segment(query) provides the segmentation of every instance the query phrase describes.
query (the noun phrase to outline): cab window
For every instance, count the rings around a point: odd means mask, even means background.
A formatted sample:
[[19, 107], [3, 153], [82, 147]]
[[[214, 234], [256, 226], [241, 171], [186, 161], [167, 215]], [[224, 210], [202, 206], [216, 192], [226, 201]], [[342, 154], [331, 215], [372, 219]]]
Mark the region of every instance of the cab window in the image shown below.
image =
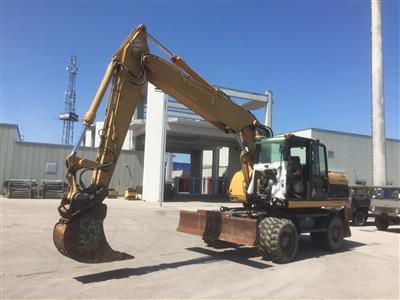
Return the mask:
[[323, 145], [321, 145], [315, 144], [312, 153], [312, 174], [317, 176], [322, 175], [326, 175], [328, 174], [326, 166], [326, 162], [325, 149]]
[[259, 163], [269, 163], [280, 162], [281, 160], [282, 152], [282, 142], [267, 142], [259, 144], [256, 145], [257, 151], [257, 157], [256, 162]]
[[320, 174], [325, 174], [327, 175], [326, 163], [325, 150], [323, 146], [319, 145], [318, 148], [319, 164], [319, 168]]
[[306, 147], [294, 147], [290, 148], [290, 155], [291, 157], [295, 157], [296, 156], [300, 158], [300, 163], [303, 165], [307, 164], [306, 163]]

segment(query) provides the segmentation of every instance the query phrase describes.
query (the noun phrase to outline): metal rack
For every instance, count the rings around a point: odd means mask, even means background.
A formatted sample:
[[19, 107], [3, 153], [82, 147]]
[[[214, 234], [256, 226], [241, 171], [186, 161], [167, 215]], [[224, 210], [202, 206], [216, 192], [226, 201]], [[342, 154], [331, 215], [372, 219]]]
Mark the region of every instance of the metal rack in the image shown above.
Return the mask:
[[28, 179], [11, 179], [4, 181], [3, 186], [4, 196], [8, 198], [53, 198], [60, 199], [67, 188], [66, 183], [61, 180], [44, 180], [44, 179], [40, 181]]

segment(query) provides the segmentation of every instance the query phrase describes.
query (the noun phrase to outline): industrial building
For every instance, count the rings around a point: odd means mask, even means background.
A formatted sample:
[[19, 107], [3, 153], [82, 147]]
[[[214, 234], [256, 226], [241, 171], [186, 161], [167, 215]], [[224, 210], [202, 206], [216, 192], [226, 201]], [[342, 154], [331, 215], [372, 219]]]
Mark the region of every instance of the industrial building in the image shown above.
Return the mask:
[[[0, 124], [0, 141], [1, 145], [0, 160], [0, 182], [10, 179], [33, 179], [39, 181], [43, 179], [65, 179], [65, 158], [71, 150], [72, 146], [29, 142], [21, 141], [21, 135], [17, 124]], [[347, 173], [351, 186], [358, 183], [372, 185], [372, 141], [371, 136], [314, 128], [290, 132], [297, 135], [319, 140], [326, 145], [330, 170]], [[111, 185], [111, 187], [116, 187], [119, 182], [120, 194], [125, 186], [143, 186], [144, 150], [122, 150]], [[182, 192], [199, 193], [207, 194], [213, 191], [209, 186], [212, 175], [212, 166], [213, 150], [206, 150], [201, 153], [202, 165], [200, 176], [193, 176], [188, 172], [179, 172], [169, 170], [170, 174], [168, 179], [174, 180], [173, 174], [187, 179], [187, 189], [182, 191], [182, 183], [179, 187], [179, 180], [175, 179], [176, 188]], [[399, 171], [400, 161], [400, 140], [386, 138], [387, 176], [388, 185], [400, 186], [400, 175]], [[238, 160], [237, 153], [230, 152], [236, 157], [229, 157], [229, 147], [217, 147], [219, 159], [218, 170], [219, 181], [226, 184], [229, 180], [229, 176], [234, 170], [229, 169], [229, 160]], [[79, 154], [83, 157], [90, 159], [94, 159], [96, 151], [95, 147], [82, 147]], [[191, 188], [194, 181], [199, 188]], [[3, 193], [3, 185], [0, 189]], [[222, 190], [218, 188], [217, 193]]]
[[[28, 142], [22, 141], [18, 125], [0, 123], [0, 142], [1, 146], [0, 157], [0, 172], [1, 192], [3, 194], [3, 181], [11, 179], [27, 179], [40, 181], [44, 179], [59, 180], [65, 180], [65, 175], [66, 171], [65, 160], [66, 156], [71, 152], [72, 146], [57, 144], [52, 144]], [[122, 150], [116, 169], [116, 174], [111, 183], [110, 187], [116, 186], [119, 180], [121, 187], [128, 186], [137, 186], [141, 184], [143, 171], [143, 151]], [[96, 149], [92, 148], [82, 147], [79, 154], [83, 157], [90, 159], [95, 159]]]
[[[164, 182], [174, 182], [177, 193], [194, 194], [226, 194], [230, 180], [234, 173], [240, 169], [240, 151], [235, 135], [226, 134], [207, 122], [187, 108], [150, 84], [143, 90], [141, 102], [130, 125], [110, 188], [118, 188], [121, 196], [125, 187], [136, 187], [143, 190], [143, 198], [148, 201], [158, 202], [162, 199]], [[27, 179], [39, 181], [44, 179], [65, 180], [65, 159], [73, 147], [66, 145], [28, 142], [22, 142], [18, 124], [0, 124], [0, 140], [1, 144], [0, 161], [0, 182], [11, 179]], [[292, 131], [290, 133], [309, 138], [317, 139], [327, 146], [329, 170], [346, 173], [351, 185], [360, 184], [373, 185], [372, 150], [372, 137], [364, 135], [314, 128]], [[266, 125], [272, 126], [272, 91], [265, 94], [241, 91], [235, 89], [223, 88], [224, 92], [232, 98], [247, 101], [241, 105], [248, 109], [264, 109]], [[387, 185], [400, 186], [399, 162], [400, 154], [400, 140], [386, 139]], [[86, 133], [78, 155], [82, 157], [94, 160], [103, 122], [96, 122]], [[174, 153], [185, 153], [190, 155], [190, 161], [179, 169], [173, 168]], [[146, 160], [146, 150], [152, 152], [147, 155], [152, 159]], [[152, 176], [144, 176], [147, 170]], [[146, 196], [146, 181], [149, 192]], [[84, 180], [90, 181], [86, 174]]]

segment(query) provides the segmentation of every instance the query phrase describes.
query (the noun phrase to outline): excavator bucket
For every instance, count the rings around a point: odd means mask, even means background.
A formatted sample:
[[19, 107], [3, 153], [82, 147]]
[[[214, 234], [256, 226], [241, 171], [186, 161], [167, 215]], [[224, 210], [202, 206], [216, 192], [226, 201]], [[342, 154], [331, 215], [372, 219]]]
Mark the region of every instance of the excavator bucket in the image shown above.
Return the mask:
[[99, 263], [132, 259], [134, 257], [126, 253], [115, 251], [111, 248], [106, 239], [103, 227], [103, 222], [106, 216], [107, 211], [107, 207], [104, 203], [89, 212], [79, 217], [68, 222], [63, 222], [61, 219], [55, 226], [53, 232], [53, 240], [56, 247], [60, 253], [74, 260], [85, 263]]
[[200, 236], [212, 240], [219, 240], [240, 245], [254, 246], [257, 242], [257, 219], [246, 217], [236, 217], [229, 213], [214, 211], [199, 210], [195, 212], [182, 210], [180, 214], [179, 224], [176, 231]]

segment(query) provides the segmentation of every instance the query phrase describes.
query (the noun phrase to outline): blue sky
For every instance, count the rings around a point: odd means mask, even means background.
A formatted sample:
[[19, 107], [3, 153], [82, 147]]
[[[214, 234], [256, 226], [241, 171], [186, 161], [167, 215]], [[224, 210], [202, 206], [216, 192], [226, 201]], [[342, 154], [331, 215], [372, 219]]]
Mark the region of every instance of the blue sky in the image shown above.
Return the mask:
[[[175, 53], [179, 54], [197, 71], [210, 82], [214, 84], [263, 93], [268, 89], [274, 92], [273, 125], [275, 133], [311, 127], [322, 128], [370, 135], [370, 5], [369, 1], [185, 1], [83, 1], [79, 3], [71, 1], [1, 1], [1, 122], [17, 123], [26, 140], [42, 142], [59, 143], [63, 124], [55, 118], [63, 109], [63, 96], [68, 82], [65, 68], [72, 53], [78, 55], [77, 98], [77, 112], [81, 117], [88, 107], [102, 77], [109, 58], [131, 29], [140, 23], [146, 24], [148, 31]], [[386, 133], [388, 137], [399, 139], [399, 1], [383, 1], [384, 70], [386, 113]], [[257, 116], [263, 120], [263, 112], [258, 112]]]

